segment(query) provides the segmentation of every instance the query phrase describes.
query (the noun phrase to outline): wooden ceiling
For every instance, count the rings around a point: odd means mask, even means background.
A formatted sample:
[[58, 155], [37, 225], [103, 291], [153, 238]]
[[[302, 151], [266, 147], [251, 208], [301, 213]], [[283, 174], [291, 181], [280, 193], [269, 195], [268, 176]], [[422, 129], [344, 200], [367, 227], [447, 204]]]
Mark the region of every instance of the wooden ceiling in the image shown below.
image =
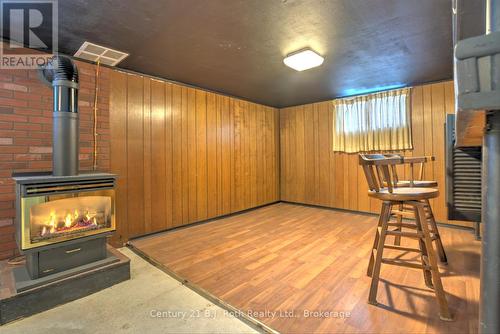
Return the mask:
[[[85, 40], [130, 53], [130, 55], [119, 67], [200, 87], [276, 107], [282, 107], [326, 100], [331, 98], [402, 85], [421, 83], [452, 78], [452, 25], [451, 0], [209, 0], [165, 0], [161, 1], [133, 0], [110, 1], [66, 0], [59, 2], [59, 48], [62, 53], [73, 54]], [[309, 46], [326, 58], [322, 67], [303, 72], [296, 72], [283, 64], [283, 57], [289, 53]], [[473, 9], [470, 14], [476, 26], [481, 18]]]

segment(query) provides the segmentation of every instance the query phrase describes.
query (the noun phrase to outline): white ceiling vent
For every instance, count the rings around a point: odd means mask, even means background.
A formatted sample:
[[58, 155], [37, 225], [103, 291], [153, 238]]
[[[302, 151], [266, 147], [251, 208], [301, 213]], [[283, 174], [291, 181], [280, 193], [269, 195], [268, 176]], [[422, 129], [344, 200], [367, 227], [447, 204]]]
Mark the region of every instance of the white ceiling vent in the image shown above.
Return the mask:
[[116, 65], [128, 56], [129, 54], [119, 51], [85, 41], [79, 49], [74, 56], [80, 58], [91, 61], [95, 62], [100, 61], [100, 63], [107, 65], [114, 66]]

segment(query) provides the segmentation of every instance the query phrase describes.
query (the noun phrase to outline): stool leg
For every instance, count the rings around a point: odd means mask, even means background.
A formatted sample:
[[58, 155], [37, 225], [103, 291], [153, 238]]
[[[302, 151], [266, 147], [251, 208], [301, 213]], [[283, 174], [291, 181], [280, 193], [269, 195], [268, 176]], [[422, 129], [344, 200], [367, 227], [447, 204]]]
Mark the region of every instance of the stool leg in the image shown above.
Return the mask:
[[437, 264], [437, 259], [436, 259], [429, 230], [426, 221], [425, 208], [425, 204], [421, 203], [416, 203], [417, 211], [417, 223], [423, 232], [425, 245], [428, 251], [428, 256], [429, 264], [431, 268], [433, 281], [434, 289], [435, 294], [438, 301], [440, 312], [440, 318], [443, 320], [451, 321], [452, 319], [451, 315], [450, 315], [444, 289], [442, 283], [439, 270]]
[[[397, 217], [397, 222], [400, 226], [396, 229], [401, 232], [402, 230], [402, 225], [401, 227], [402, 221], [402, 217], [403, 216], [399, 215]], [[401, 236], [395, 236], [394, 245], [399, 246], [401, 245]]]
[[383, 252], [388, 224], [390, 218], [391, 208], [391, 202], [384, 202], [382, 207], [381, 214], [381, 229], [377, 246], [376, 251], [376, 255], [372, 274], [372, 278], [368, 301], [370, 304], [377, 305], [376, 299], [378, 287], [379, 277]]
[[371, 277], [372, 275], [375, 258], [374, 252], [377, 248], [379, 242], [380, 234], [378, 228], [382, 226], [383, 217], [385, 216], [385, 207], [386, 206], [382, 205], [381, 212], [379, 218], [375, 236], [371, 251], [369, 263], [367, 270], [367, 276]]
[[[421, 253], [421, 262], [423, 266], [429, 266], [429, 257], [427, 248], [425, 243], [423, 239], [418, 239], [419, 248]], [[434, 289], [434, 287], [432, 281], [432, 274], [430, 270], [425, 268], [423, 270], [424, 281], [427, 287]], [[419, 232], [423, 232], [419, 225], [418, 220], [417, 222], [417, 231]], [[414, 209], [416, 220], [418, 217], [418, 212], [416, 206]]]
[[[396, 230], [400, 232], [402, 231], [402, 225], [403, 216], [401, 215], [396, 215], [397, 224], [399, 225]], [[394, 241], [394, 245], [399, 246], [400, 246], [401, 242], [401, 236], [395, 236]], [[403, 210], [403, 206], [401, 203], [398, 207], [398, 208], [401, 212]]]
[[427, 211], [428, 209], [429, 221], [430, 224], [436, 239], [436, 247], [439, 257], [441, 263], [447, 264], [447, 258], [441, 239], [439, 232], [432, 210], [429, 200], [425, 200], [426, 206]]

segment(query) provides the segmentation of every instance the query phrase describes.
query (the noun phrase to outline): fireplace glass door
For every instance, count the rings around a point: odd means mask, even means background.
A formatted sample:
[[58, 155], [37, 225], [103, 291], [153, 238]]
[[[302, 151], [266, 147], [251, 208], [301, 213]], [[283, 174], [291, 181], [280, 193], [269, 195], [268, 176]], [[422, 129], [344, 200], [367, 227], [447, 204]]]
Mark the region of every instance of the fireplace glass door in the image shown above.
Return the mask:
[[26, 249], [43, 246], [54, 243], [115, 230], [114, 213], [114, 190], [110, 190], [88, 191], [73, 193], [27, 197], [22, 198], [21, 204], [22, 222], [22, 249]]

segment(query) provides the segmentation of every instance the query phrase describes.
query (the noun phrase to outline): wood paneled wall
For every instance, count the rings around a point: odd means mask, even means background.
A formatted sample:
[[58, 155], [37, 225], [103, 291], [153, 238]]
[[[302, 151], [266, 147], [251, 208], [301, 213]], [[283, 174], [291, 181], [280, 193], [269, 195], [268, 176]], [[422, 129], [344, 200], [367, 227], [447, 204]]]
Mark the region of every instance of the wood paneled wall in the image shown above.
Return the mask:
[[[280, 110], [193, 88], [137, 75], [112, 71], [110, 85], [111, 171], [119, 175], [117, 194], [117, 224], [116, 243], [122, 243], [133, 237], [205, 220], [280, 200], [367, 212], [378, 212], [381, 204], [367, 196], [368, 188], [355, 154], [336, 153], [332, 151], [332, 125], [331, 102], [323, 102], [287, 108]], [[439, 221], [445, 222], [447, 214], [445, 202], [445, 114], [454, 112], [453, 82], [445, 82], [413, 87], [412, 92], [412, 123], [414, 150], [401, 153], [408, 155], [435, 155], [436, 161], [426, 167], [425, 176], [439, 181], [441, 196], [433, 202], [435, 214]], [[400, 174], [404, 176], [409, 171], [401, 169]]]
[[111, 171], [119, 175], [117, 193], [117, 224], [116, 243], [122, 243], [130, 238], [187, 224], [243, 210], [279, 200], [279, 110], [272, 108], [188, 87], [136, 75], [113, 71], [111, 77], [110, 96], [111, 152]]
[[[358, 165], [358, 155], [332, 152], [332, 105], [329, 101], [319, 103], [281, 109], [280, 113], [281, 157], [281, 199], [285, 201], [304, 203], [367, 212], [379, 212], [380, 202], [367, 196], [368, 187], [362, 170]], [[401, 152], [408, 156], [432, 155], [436, 157], [436, 162], [426, 165], [425, 178], [437, 180], [439, 184], [440, 196], [432, 202], [437, 221], [447, 222], [447, 210], [445, 202], [445, 114], [454, 112], [454, 98], [453, 85], [451, 81], [413, 87], [411, 95], [412, 115], [413, 151]], [[399, 169], [400, 176], [409, 175], [408, 170]]]

